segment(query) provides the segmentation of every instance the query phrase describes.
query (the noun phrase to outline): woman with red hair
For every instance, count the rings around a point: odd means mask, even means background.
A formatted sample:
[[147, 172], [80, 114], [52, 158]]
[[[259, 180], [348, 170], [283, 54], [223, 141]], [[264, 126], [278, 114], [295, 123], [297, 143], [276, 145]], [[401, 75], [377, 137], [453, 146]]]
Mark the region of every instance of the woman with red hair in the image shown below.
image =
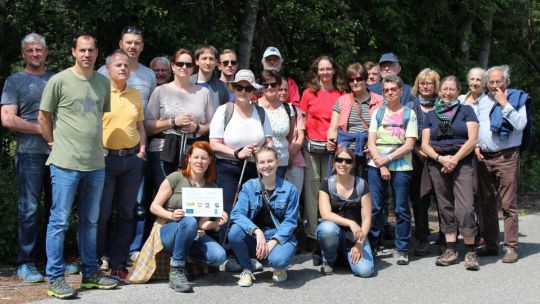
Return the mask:
[[[216, 230], [228, 221], [228, 216], [226, 212], [222, 213], [221, 217], [213, 221], [208, 218], [198, 218], [187, 216], [182, 204], [182, 189], [190, 187], [207, 188], [216, 188], [214, 181], [216, 174], [215, 164], [216, 160], [214, 153], [207, 142], [197, 141], [192, 144], [185, 157], [186, 169], [169, 174], [161, 185], [151, 205], [150, 210], [157, 218], [150, 236], [145, 244], [129, 278], [130, 282], [142, 283], [149, 280], [155, 270], [155, 255], [162, 249], [172, 254], [170, 262], [169, 286], [179, 292], [191, 292], [192, 288], [186, 277], [186, 259], [214, 266], [219, 266], [226, 260], [226, 254], [224, 250], [214, 239], [207, 235], [197, 235], [197, 230]], [[151, 264], [154, 269], [149, 270]]]

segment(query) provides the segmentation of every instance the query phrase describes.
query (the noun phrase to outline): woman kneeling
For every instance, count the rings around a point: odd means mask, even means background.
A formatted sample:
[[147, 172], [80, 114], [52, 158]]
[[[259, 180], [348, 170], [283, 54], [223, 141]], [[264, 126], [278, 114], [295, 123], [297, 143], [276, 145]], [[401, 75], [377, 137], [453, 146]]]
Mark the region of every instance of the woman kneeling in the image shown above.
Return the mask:
[[321, 183], [319, 193], [319, 208], [323, 222], [318, 225], [317, 232], [317, 238], [323, 253], [323, 265], [320, 270], [324, 274], [332, 274], [332, 266], [336, 259], [338, 251], [344, 252], [354, 274], [363, 277], [370, 277], [374, 270], [374, 263], [371, 249], [369, 243], [366, 239], [370, 229], [371, 219], [371, 198], [368, 190], [368, 186], [362, 178], [351, 175], [355, 160], [354, 154], [350, 148], [337, 148], [334, 159], [334, 168], [335, 174]]
[[255, 153], [257, 170], [261, 178], [248, 180], [243, 186], [238, 196], [238, 200], [231, 213], [232, 226], [228, 234], [230, 245], [237, 259], [244, 270], [237, 284], [245, 288], [251, 286], [254, 279], [252, 272], [253, 266], [249, 258], [254, 257], [260, 260], [267, 260], [269, 266], [274, 268], [272, 279], [277, 283], [287, 280], [286, 268], [290, 265], [296, 250], [297, 243], [293, 233], [297, 226], [298, 204], [299, 197], [297, 189], [290, 183], [276, 176], [276, 171], [279, 165], [277, 154], [274, 149], [263, 146]]

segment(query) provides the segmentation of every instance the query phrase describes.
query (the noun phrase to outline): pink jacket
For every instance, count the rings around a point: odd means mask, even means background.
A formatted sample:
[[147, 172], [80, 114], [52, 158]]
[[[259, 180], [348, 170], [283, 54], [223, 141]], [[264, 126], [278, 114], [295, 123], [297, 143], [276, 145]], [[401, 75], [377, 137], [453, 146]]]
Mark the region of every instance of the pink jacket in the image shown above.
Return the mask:
[[[354, 97], [353, 93], [349, 93], [342, 96], [338, 98], [339, 104], [339, 116], [338, 125], [339, 129], [343, 130], [343, 131], [347, 132], [348, 122], [349, 118], [352, 108], [352, 104], [354, 101]], [[379, 108], [383, 102], [383, 98], [381, 95], [371, 92], [370, 93], [370, 98], [369, 111], [371, 116], [375, 109]]]

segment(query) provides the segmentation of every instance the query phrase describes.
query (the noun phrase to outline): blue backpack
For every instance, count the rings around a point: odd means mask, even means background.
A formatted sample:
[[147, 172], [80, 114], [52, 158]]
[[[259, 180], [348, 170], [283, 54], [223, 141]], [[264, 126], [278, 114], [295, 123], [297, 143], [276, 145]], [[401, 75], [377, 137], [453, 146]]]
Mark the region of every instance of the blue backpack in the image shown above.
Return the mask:
[[[406, 131], [407, 127], [411, 114], [411, 110], [408, 106], [404, 106], [405, 114], [404, 113], [402, 124], [384, 124], [381, 126], [386, 127], [397, 127], [402, 128]], [[380, 126], [386, 109], [386, 105], [380, 108], [377, 112], [376, 117], [377, 125]]]

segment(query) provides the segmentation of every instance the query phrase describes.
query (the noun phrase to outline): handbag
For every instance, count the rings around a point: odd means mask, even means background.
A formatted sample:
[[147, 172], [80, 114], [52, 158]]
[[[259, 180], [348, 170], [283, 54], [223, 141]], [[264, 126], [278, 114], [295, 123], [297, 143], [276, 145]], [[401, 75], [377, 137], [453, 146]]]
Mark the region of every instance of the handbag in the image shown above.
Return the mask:
[[326, 153], [328, 152], [326, 146], [326, 141], [319, 141], [308, 139], [307, 140], [305, 146], [307, 151], [310, 153], [317, 153], [319, 154]]

